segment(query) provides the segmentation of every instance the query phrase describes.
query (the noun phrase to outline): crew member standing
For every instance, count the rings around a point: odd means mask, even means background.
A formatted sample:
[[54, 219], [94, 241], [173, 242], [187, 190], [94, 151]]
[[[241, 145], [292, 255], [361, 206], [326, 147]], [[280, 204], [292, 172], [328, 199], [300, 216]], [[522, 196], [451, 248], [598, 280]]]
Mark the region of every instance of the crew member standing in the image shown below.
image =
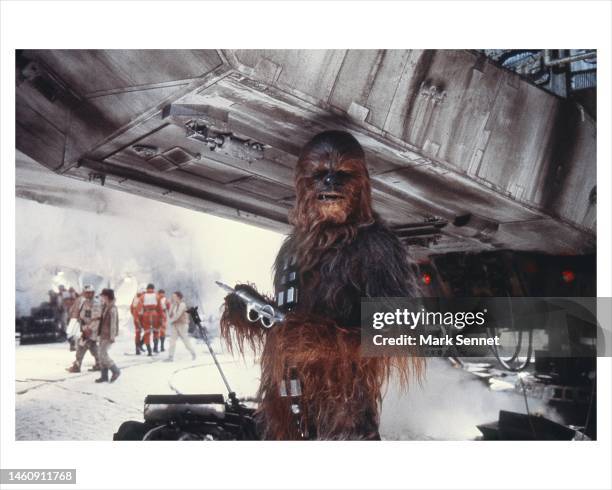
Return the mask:
[[64, 291], [62, 295], [62, 308], [65, 313], [66, 317], [66, 323], [69, 318], [69, 314], [77, 298], [77, 295], [74, 287], [70, 287], [69, 289]]
[[136, 355], [140, 355], [142, 351], [144, 351], [143, 345], [144, 339], [142, 336], [142, 319], [138, 308], [140, 299], [145, 294], [145, 288], [139, 288], [135, 297], [134, 298], [130, 307], [130, 310], [133, 320], [135, 336], [135, 351]]
[[170, 301], [166, 298], [165, 294], [165, 290], [161, 289], [158, 292], [159, 300], [161, 305], [162, 311], [160, 326], [159, 336], [160, 342], [160, 351], [163, 352], [165, 351], [164, 346], [165, 341], [168, 322], [168, 314], [170, 307]]
[[[85, 296], [85, 288], [91, 287], [86, 285], [80, 295], [72, 288], [69, 289], [73, 291], [74, 300], [68, 312], [68, 322], [66, 325], [66, 335], [70, 344], [70, 352], [76, 351], [76, 345], [81, 335], [80, 332], [82, 327], [82, 323], [80, 317], [80, 313], [83, 308]], [[71, 328], [71, 331], [68, 331], [68, 327], [71, 323], [74, 319], [78, 324], [78, 331]]]
[[55, 309], [59, 309], [60, 307], [59, 293], [56, 292], [52, 289], [48, 291], [49, 299], [49, 304], [51, 308]]
[[[111, 289], [102, 289], [101, 296], [103, 304], [98, 331], [98, 336], [100, 345], [99, 354], [101, 369], [101, 377], [94, 381], [98, 383], [109, 381], [114, 382], [119, 376], [121, 372], [109, 355], [108, 351], [114, 342], [118, 332], [118, 312], [115, 303], [114, 291]], [[108, 377], [109, 369], [112, 374], [110, 381]]]
[[152, 330], [154, 338], [154, 352], [158, 354], [158, 343], [160, 323], [162, 314], [161, 304], [153, 284], [148, 284], [145, 292], [139, 300], [137, 312], [141, 315], [142, 326], [144, 330], [144, 344], [146, 345], [148, 356], [152, 356], [150, 340]]
[[94, 302], [94, 290], [92, 286], [86, 285], [83, 290], [83, 294], [78, 299], [73, 306], [70, 317], [78, 319], [81, 327], [81, 335], [76, 346], [76, 359], [72, 366], [66, 369], [72, 373], [80, 373], [83, 359], [88, 350], [95, 359], [95, 365], [89, 370], [94, 371], [99, 370], [98, 353], [96, 340], [99, 315], [95, 313], [98, 306]]
[[53, 312], [54, 317], [59, 320], [63, 329], [65, 330], [66, 321], [65, 320], [65, 313], [62, 309], [61, 288], [59, 294], [53, 290], [48, 290], [49, 300], [49, 305]]
[[169, 321], [171, 332], [169, 351], [169, 355], [166, 361], [171, 363], [174, 359], [174, 356], [177, 339], [180, 337], [184, 344], [191, 354], [193, 361], [196, 357], [196, 353], [191, 344], [188, 332], [189, 324], [189, 317], [187, 311], [187, 307], [183, 299], [182, 292], [178, 291], [172, 294], [172, 302], [169, 314]]
[[68, 296], [68, 292], [64, 285], [60, 284], [58, 287], [58, 293], [56, 297], [57, 305], [57, 307], [61, 309], [63, 305], [64, 301]]
[[59, 292], [57, 298], [57, 309], [59, 312], [60, 320], [63, 328], [65, 328], [69, 320], [69, 312], [73, 302], [73, 298], [69, 290], [67, 290], [63, 284], [59, 286]]

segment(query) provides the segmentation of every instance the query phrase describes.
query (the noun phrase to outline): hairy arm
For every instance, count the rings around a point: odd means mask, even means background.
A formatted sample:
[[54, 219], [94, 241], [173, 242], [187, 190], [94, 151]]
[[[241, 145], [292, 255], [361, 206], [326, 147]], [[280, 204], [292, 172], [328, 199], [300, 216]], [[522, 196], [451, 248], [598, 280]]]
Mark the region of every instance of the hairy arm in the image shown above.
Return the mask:
[[[235, 347], [243, 356], [245, 346], [250, 347], [254, 351], [258, 351], [263, 345], [265, 330], [260, 322], [251, 322], [247, 319], [246, 312], [246, 306], [243, 302], [237, 295], [230, 293], [225, 297], [222, 316], [220, 322], [220, 333], [230, 351], [233, 352]], [[248, 284], [237, 284], [233, 289], [246, 291], [253, 296], [259, 298], [263, 301], [273, 303], [273, 301], [263, 296], [252, 286]]]
[[[418, 298], [421, 294], [416, 273], [411, 263], [408, 251], [395, 234], [384, 225], [380, 225], [379, 229], [363, 242], [362, 259], [362, 296], [376, 298]], [[380, 359], [388, 376], [392, 370], [397, 374], [400, 385], [403, 389], [408, 388], [410, 378], [420, 380], [425, 373], [425, 359], [415, 352], [408, 356], [390, 356]]]

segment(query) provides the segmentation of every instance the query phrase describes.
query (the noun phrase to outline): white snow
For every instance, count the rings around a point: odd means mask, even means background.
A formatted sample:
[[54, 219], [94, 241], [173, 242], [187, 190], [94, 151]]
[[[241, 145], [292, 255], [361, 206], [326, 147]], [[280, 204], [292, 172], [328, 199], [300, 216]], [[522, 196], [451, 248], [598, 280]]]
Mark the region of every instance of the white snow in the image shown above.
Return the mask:
[[[71, 374], [65, 370], [74, 360], [74, 352], [69, 352], [68, 343], [57, 343], [17, 346], [16, 354], [16, 440], [110, 440], [121, 423], [127, 420], [142, 420], [143, 401], [147, 394], [176, 394], [219, 393], [225, 396], [227, 392], [205, 344], [193, 338], [198, 356], [194, 361], [181, 343], [177, 344], [175, 361], [171, 363], [163, 362], [167, 357], [167, 352], [158, 354], [151, 357], [134, 355], [134, 345], [132, 331], [125, 321], [120, 336], [110, 351], [111, 356], [121, 370], [121, 375], [115, 383], [94, 383], [101, 373], [87, 371], [93, 364], [93, 358], [87, 352], [80, 374]], [[241, 396], [254, 396], [258, 385], [258, 368], [253, 363], [234, 358], [221, 350], [219, 343], [212, 342], [233, 389]]]
[[[204, 343], [199, 340], [194, 343], [199, 357], [194, 361], [179, 341], [174, 363], [161, 362], [167, 357], [165, 352], [152, 357], [134, 355], [131, 322], [124, 319], [120, 336], [111, 349], [111, 356], [123, 372], [115, 383], [94, 383], [99, 373], [86, 371], [93, 363], [91, 356], [86, 354], [81, 374], [71, 374], [64, 370], [74, 361], [74, 352], [69, 352], [67, 343], [58, 343], [17, 346], [16, 354], [16, 440], [110, 440], [121, 423], [127, 420], [142, 421], [143, 399], [149, 394], [189, 394], [218, 393], [227, 396], [227, 391]], [[445, 360], [431, 359], [428, 364], [427, 376], [421, 385], [414, 384], [407, 393], [400, 393], [393, 381], [384, 398], [381, 419], [381, 437], [390, 440], [459, 440], [472, 439], [480, 435], [475, 425], [496, 420], [500, 409], [524, 412], [523, 399], [515, 393], [493, 393], [478, 378], [463, 370], [453, 368]], [[213, 347], [232, 388], [241, 397], [254, 397], [259, 383], [259, 366], [252, 357], [233, 357], [224, 351], [220, 343], [213, 340]], [[545, 410], [543, 405], [531, 400], [533, 411]]]

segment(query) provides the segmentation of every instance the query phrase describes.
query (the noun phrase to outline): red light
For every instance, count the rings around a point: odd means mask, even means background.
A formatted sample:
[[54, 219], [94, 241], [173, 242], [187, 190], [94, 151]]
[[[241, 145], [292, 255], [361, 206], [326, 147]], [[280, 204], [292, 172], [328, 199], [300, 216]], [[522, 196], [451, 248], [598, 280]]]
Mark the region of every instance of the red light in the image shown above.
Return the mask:
[[570, 283], [574, 281], [575, 279], [575, 275], [573, 271], [571, 270], [565, 270], [563, 271], [562, 272], [562, 277], [564, 282], [566, 283]]
[[431, 275], [427, 273], [423, 273], [421, 277], [422, 281], [425, 285], [430, 285], [430, 284], [432, 280]]

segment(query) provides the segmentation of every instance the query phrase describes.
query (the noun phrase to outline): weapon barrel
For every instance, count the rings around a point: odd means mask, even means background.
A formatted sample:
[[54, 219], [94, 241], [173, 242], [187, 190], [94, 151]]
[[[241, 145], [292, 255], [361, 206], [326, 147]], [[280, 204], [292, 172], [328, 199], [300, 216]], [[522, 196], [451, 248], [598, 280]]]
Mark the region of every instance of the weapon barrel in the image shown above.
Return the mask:
[[235, 293], [236, 291], [234, 289], [227, 285], [219, 281], [215, 281], [215, 282], [218, 286], [224, 290], [229, 293]]
[[[284, 321], [285, 316], [282, 312], [277, 311], [275, 307], [259, 298], [254, 296], [247, 292], [242, 290], [236, 290], [225, 284], [219, 281], [214, 281], [217, 285], [229, 293], [232, 293], [239, 297], [246, 306], [247, 310], [247, 316], [252, 323], [261, 319], [262, 325], [266, 328], [271, 328], [275, 322]], [[251, 312], [255, 313], [258, 316], [251, 318]]]

